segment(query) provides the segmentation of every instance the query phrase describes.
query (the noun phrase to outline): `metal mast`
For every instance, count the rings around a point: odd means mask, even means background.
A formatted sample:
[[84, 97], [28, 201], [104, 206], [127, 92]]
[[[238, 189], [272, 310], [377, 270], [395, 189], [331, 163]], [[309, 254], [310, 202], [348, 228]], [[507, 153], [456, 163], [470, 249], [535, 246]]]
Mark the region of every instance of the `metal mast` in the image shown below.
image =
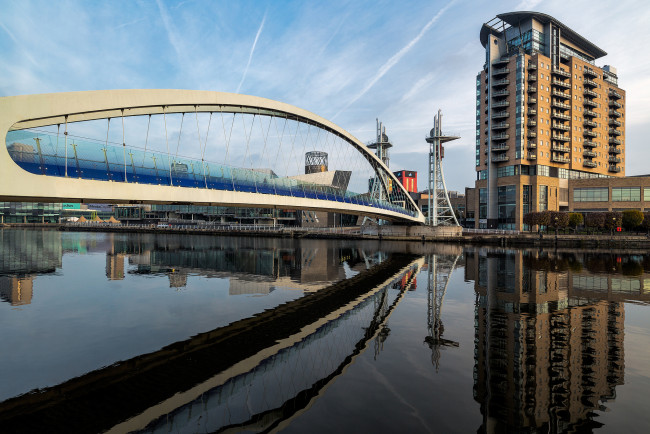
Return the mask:
[[[376, 136], [376, 141], [368, 145], [368, 149], [375, 149], [377, 157], [389, 168], [389, 157], [388, 150], [393, 146], [385, 132], [385, 128], [381, 122], [376, 118], [377, 125]], [[372, 197], [379, 200], [387, 200], [388, 198], [384, 196], [384, 190], [382, 186], [388, 186], [388, 177], [384, 174], [380, 176], [384, 179], [379, 179], [379, 174], [374, 177], [370, 191]]]
[[441, 311], [449, 280], [458, 260], [461, 257], [458, 254], [452, 263], [449, 258], [439, 258], [433, 253], [428, 259], [428, 279], [427, 283], [428, 297], [428, 304], [427, 321], [429, 335], [424, 339], [432, 351], [432, 363], [435, 367], [437, 372], [439, 368], [440, 352], [441, 347], [458, 347], [459, 343], [442, 337], [444, 330], [441, 317]]
[[442, 144], [459, 138], [459, 136], [451, 135], [443, 135], [441, 125], [442, 112], [439, 108], [438, 113], [434, 118], [434, 125], [430, 132], [430, 136], [425, 138], [430, 145], [429, 162], [428, 214], [427, 224], [434, 226], [442, 225], [455, 226], [459, 225], [449, 199], [442, 168], [442, 159], [444, 156], [444, 150]]

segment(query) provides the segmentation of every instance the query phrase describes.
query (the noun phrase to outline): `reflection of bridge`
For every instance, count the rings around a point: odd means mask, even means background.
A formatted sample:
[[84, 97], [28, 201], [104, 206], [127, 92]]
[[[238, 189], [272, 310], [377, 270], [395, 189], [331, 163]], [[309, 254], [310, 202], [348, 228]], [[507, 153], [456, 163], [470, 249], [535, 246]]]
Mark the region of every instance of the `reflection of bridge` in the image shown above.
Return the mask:
[[[241, 426], [262, 428], [277, 426], [311, 404], [321, 391], [337, 378], [379, 332], [393, 310], [411, 285], [423, 261], [411, 255], [395, 254], [382, 263], [349, 279], [275, 308], [147, 354], [88, 373], [59, 385], [0, 402], [0, 425], [9, 432], [16, 430], [39, 431], [39, 424], [45, 424], [54, 433], [59, 426], [69, 432], [101, 431], [122, 422], [114, 428], [116, 432], [163, 427], [171, 422], [175, 428], [187, 423], [193, 432], [198, 429], [212, 431]], [[278, 382], [283, 376], [292, 380]]]
[[[340, 213], [375, 216], [383, 219], [422, 223], [424, 218], [411, 198], [389, 169], [360, 141], [336, 125], [314, 114], [290, 105], [257, 97], [204, 91], [157, 90], [120, 90], [20, 96], [0, 98], [0, 132], [5, 138], [7, 147], [0, 146], [0, 199], [25, 201], [100, 201], [116, 203], [179, 203], [289, 209], [322, 210]], [[324, 173], [302, 173], [304, 153], [315, 150], [333, 153], [329, 160], [338, 164]], [[382, 178], [383, 201], [365, 193], [353, 193], [347, 189], [349, 182], [364, 192], [369, 177]]]

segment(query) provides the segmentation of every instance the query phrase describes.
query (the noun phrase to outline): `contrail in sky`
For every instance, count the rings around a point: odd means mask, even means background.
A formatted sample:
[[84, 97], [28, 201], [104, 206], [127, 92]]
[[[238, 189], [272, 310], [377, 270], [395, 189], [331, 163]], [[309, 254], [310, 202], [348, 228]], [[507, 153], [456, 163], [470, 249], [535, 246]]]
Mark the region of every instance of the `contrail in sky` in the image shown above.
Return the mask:
[[242, 85], [246, 77], [249, 67], [251, 63], [254, 51], [265, 22], [266, 16], [266, 12], [263, 18], [263, 19], [255, 37], [249, 56], [248, 62], [247, 64], [241, 80], [235, 93], [239, 93]]
[[407, 54], [424, 35], [439, 19], [456, 0], [453, 0], [439, 11], [422, 29], [416, 37], [407, 44], [394, 55], [381, 67], [377, 73], [355, 97], [332, 117], [332, 120], [336, 118], [339, 114], [345, 110], [364, 95], [369, 90], [394, 66], [401, 60], [403, 56]]

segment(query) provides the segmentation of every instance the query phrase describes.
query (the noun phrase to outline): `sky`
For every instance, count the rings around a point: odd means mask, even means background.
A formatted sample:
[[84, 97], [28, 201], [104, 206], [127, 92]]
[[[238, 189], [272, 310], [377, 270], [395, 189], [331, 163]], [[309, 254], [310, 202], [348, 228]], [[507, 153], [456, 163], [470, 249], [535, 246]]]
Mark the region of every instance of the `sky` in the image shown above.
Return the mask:
[[618, 69], [619, 86], [626, 91], [626, 175], [650, 174], [650, 58], [647, 47], [650, 42], [650, 4], [645, 0], [600, 1], [487, 1], [481, 0], [429, 1], [206, 1], [196, 0], [174, 1], [22, 1], [0, 0], [0, 96], [105, 89], [191, 89], [243, 93], [285, 102], [310, 111], [332, 121], [367, 143], [375, 137], [376, 118], [383, 122], [392, 143], [390, 167], [393, 171], [404, 169], [419, 171], [419, 190], [426, 189], [428, 146], [424, 139], [432, 127], [434, 114], [441, 108], [443, 132], [462, 136], [446, 146], [443, 168], [448, 189], [461, 191], [475, 184], [475, 78], [484, 63], [484, 51], [479, 40], [480, 26], [500, 13], [515, 11], [539, 11], [553, 16], [610, 54], [596, 61], [596, 66], [611, 65]]

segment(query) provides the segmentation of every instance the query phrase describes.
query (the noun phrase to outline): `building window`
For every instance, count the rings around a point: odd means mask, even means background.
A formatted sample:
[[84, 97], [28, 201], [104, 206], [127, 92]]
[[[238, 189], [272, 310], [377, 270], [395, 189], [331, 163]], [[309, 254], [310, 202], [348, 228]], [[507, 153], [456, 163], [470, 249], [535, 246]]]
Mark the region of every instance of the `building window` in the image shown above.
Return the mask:
[[483, 188], [479, 189], [479, 219], [486, 219], [487, 217], [487, 202], [488, 200], [487, 189]]
[[539, 211], [544, 211], [548, 209], [548, 186], [543, 185], [539, 185], [539, 197], [538, 199]]
[[644, 187], [644, 201], [650, 201], [650, 187]]
[[594, 202], [603, 201], [605, 202], [609, 200], [608, 187], [599, 187], [597, 188], [575, 188], [573, 192], [574, 198], [574, 202]]
[[612, 187], [612, 201], [640, 201], [640, 187]]
[[498, 186], [498, 227], [501, 229], [512, 229], [515, 222], [516, 198], [516, 185]]

